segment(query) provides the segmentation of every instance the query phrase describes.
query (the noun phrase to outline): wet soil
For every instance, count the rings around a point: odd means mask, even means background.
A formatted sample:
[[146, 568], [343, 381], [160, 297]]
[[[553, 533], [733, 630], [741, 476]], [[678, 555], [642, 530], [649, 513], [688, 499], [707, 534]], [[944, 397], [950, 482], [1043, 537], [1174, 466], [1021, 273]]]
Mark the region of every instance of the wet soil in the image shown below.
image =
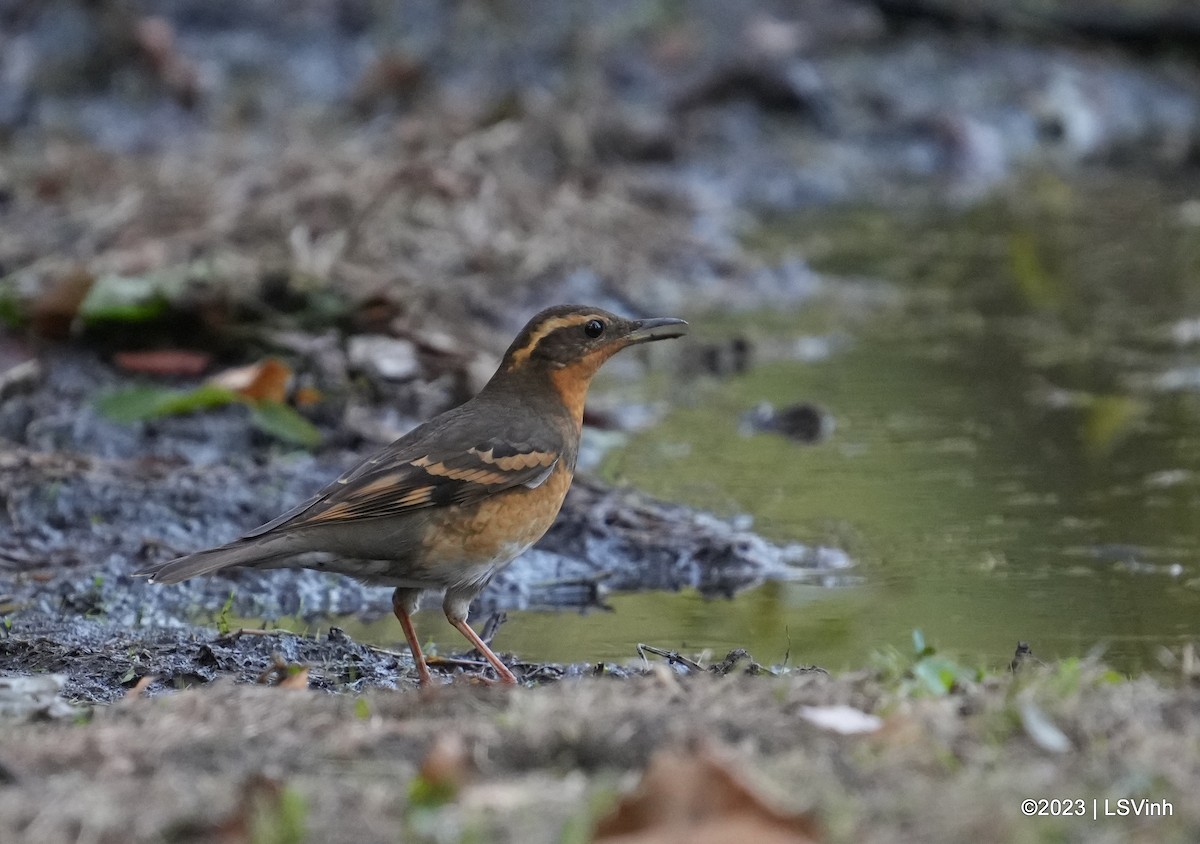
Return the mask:
[[[222, 611], [240, 618], [359, 616], [370, 618], [391, 614], [389, 591], [361, 584], [349, 578], [311, 571], [234, 571], [164, 589], [129, 577], [137, 565], [222, 541], [266, 520], [339, 474], [338, 460], [305, 458], [259, 466], [241, 463], [200, 468], [148, 457], [135, 461], [107, 460], [10, 448], [0, 455], [0, 495], [6, 503], [8, 529], [0, 538], [0, 592], [9, 615], [58, 626], [57, 636], [65, 643], [74, 640], [71, 618], [81, 616], [131, 628], [184, 627]], [[851, 562], [837, 549], [767, 542], [743, 526], [583, 478], [577, 481], [555, 527], [536, 547], [494, 581], [474, 604], [477, 615], [517, 607], [600, 607], [605, 592], [616, 590], [695, 588], [708, 595], [729, 595], [770, 578], [837, 577]], [[9, 654], [9, 666], [20, 667], [23, 658]]]

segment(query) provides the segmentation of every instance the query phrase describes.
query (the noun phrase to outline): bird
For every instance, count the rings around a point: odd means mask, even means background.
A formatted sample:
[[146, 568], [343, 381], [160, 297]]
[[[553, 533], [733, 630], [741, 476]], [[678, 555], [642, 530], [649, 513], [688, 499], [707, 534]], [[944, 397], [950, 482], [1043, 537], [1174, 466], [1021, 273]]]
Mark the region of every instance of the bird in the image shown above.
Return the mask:
[[229, 543], [143, 568], [133, 574], [166, 585], [236, 566], [263, 568], [308, 568], [350, 575], [367, 584], [393, 586], [392, 608], [403, 630], [422, 688], [434, 683], [411, 619], [425, 590], [444, 590], [444, 616], [491, 665], [502, 684], [516, 684], [516, 677], [467, 623], [471, 601], [505, 566], [540, 539], [554, 522], [573, 479], [581, 436], [585, 401], [592, 378], [607, 359], [628, 346], [686, 335], [689, 323], [677, 318], [627, 319], [593, 306], [561, 305], [542, 310], [527, 323], [505, 352], [496, 373], [472, 399], [428, 420], [345, 473], [298, 506]]

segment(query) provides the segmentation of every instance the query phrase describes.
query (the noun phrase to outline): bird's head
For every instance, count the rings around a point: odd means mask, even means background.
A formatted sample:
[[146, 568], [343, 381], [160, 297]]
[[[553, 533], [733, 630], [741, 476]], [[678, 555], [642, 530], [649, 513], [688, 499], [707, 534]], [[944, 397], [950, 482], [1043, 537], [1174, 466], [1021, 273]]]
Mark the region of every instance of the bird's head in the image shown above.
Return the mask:
[[672, 318], [626, 319], [601, 309], [585, 306], [565, 305], [546, 309], [531, 319], [506, 351], [497, 376], [525, 375], [550, 379], [566, 403], [581, 414], [583, 400], [592, 377], [604, 362], [618, 351], [632, 345], [682, 336], [687, 333], [688, 325], [684, 320]]

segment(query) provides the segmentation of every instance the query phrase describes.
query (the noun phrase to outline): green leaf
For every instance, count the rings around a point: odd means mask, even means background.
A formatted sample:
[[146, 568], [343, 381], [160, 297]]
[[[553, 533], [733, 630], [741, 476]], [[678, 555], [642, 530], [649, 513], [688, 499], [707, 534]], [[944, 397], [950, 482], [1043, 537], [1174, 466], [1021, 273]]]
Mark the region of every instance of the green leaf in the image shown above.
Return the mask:
[[96, 407], [99, 412], [113, 421], [127, 423], [224, 406], [238, 400], [237, 395], [228, 389], [210, 385], [203, 385], [192, 390], [182, 391], [146, 386], [110, 393], [99, 398], [96, 402]]
[[103, 415], [114, 421], [127, 423], [153, 417], [157, 414], [160, 406], [174, 391], [153, 387], [136, 387], [125, 390], [109, 393], [98, 398], [95, 403], [97, 410]]
[[955, 687], [971, 682], [976, 682], [982, 677], [979, 670], [966, 667], [947, 657], [934, 655], [930, 655], [919, 660], [912, 668], [912, 675], [925, 690], [938, 696], [950, 693]]
[[924, 687], [930, 693], [937, 696], [945, 695], [950, 691], [956, 678], [956, 666], [944, 659], [935, 657], [920, 660], [913, 668], [913, 675]]
[[80, 305], [79, 315], [86, 324], [110, 321], [125, 322], [145, 322], [162, 316], [168, 308], [168, 302], [159, 284], [150, 278], [109, 275], [98, 278]]
[[261, 431], [284, 441], [310, 448], [317, 446], [321, 440], [320, 431], [311, 423], [290, 406], [279, 402], [265, 401], [252, 406], [251, 422]]
[[915, 655], [918, 659], [934, 655], [937, 651], [933, 646], [928, 644], [923, 634], [923, 631], [918, 628], [914, 628], [912, 632], [912, 638]]
[[222, 636], [227, 636], [231, 632], [232, 626], [230, 621], [235, 595], [235, 590], [231, 589], [229, 595], [221, 609], [217, 621], [218, 632]]
[[223, 406], [239, 401], [239, 396], [226, 388], [205, 384], [191, 390], [175, 392], [165, 397], [158, 409], [157, 416], [184, 414]]

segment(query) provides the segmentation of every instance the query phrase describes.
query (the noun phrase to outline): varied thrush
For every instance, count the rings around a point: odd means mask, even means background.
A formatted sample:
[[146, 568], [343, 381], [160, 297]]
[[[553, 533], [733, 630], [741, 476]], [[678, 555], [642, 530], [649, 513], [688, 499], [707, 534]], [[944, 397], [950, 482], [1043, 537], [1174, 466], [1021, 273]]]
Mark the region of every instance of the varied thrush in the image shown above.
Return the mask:
[[136, 571], [158, 583], [172, 583], [232, 566], [310, 568], [347, 574], [368, 583], [394, 586], [393, 607], [410, 647], [422, 686], [433, 682], [410, 617], [424, 589], [446, 590], [443, 606], [446, 617], [490, 663], [503, 683], [516, 683], [514, 675], [466, 622], [471, 601], [501, 569], [543, 536], [554, 521], [573, 478], [581, 432], [585, 398], [592, 377], [608, 358], [629, 345], [685, 335], [688, 323], [672, 318], [629, 320], [590, 306], [558, 306], [542, 311], [529, 322], [508, 348], [496, 373], [476, 397], [424, 423], [334, 481], [309, 500], [231, 543]]

